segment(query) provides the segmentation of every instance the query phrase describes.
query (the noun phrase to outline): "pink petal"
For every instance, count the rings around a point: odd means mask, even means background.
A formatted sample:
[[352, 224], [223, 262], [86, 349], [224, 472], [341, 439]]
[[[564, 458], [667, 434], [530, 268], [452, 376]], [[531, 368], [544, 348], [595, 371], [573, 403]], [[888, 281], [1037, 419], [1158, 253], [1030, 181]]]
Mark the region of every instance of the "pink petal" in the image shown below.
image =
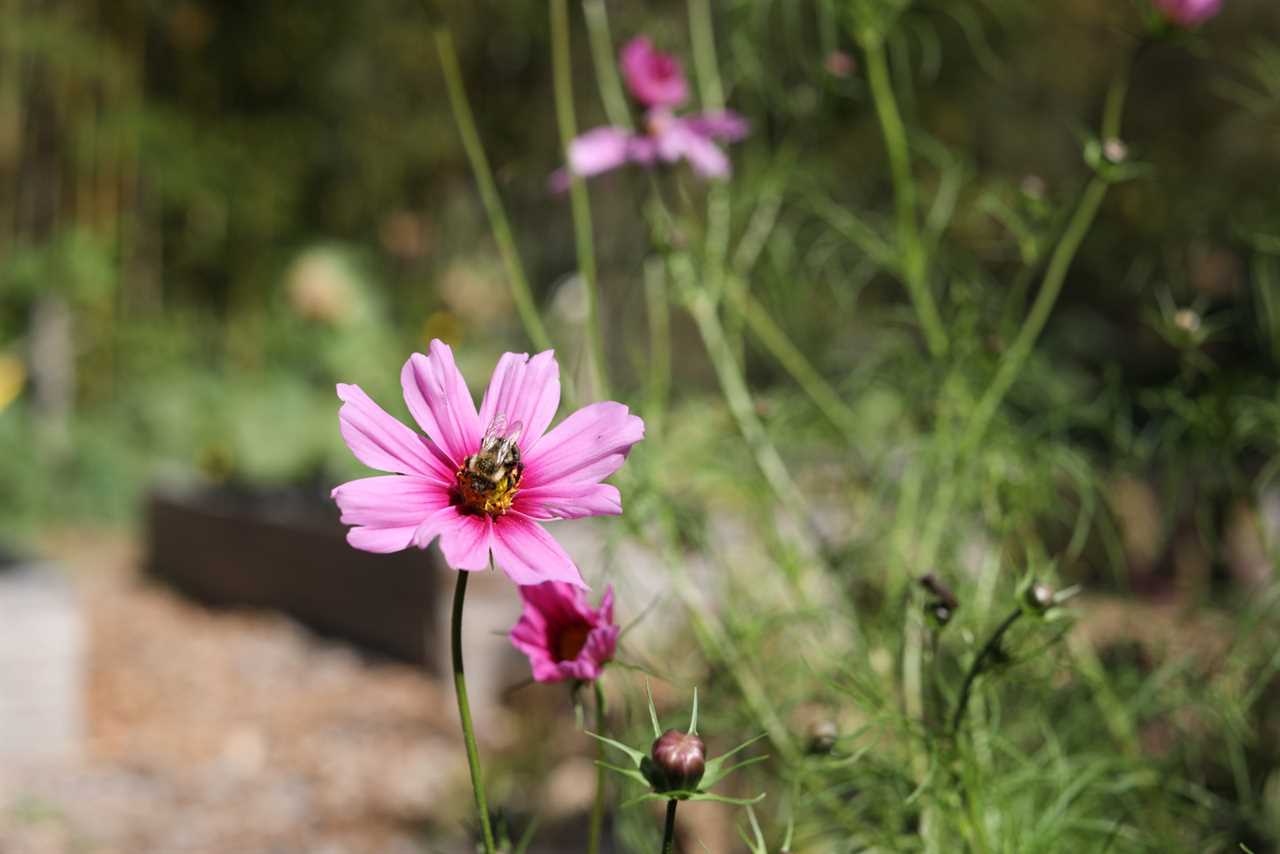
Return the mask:
[[396, 528], [374, 528], [356, 527], [349, 530], [347, 534], [347, 541], [353, 548], [374, 553], [390, 553], [403, 550], [408, 547], [413, 538], [415, 528], [411, 526]]
[[428, 516], [449, 504], [450, 498], [446, 489], [440, 484], [415, 476], [386, 475], [355, 480], [339, 485], [330, 494], [341, 510], [341, 520], [343, 524], [374, 528], [387, 528], [416, 527]]
[[495, 369], [480, 408], [479, 421], [483, 430], [500, 414], [505, 416], [509, 428], [520, 422], [522, 429], [518, 443], [523, 452], [532, 447], [543, 434], [554, 416], [559, 404], [560, 392], [559, 368], [552, 350], [547, 350], [530, 358], [527, 354], [505, 353]]
[[526, 613], [533, 612], [537, 613], [544, 624], [557, 625], [569, 625], [580, 624], [595, 625], [595, 615], [588, 602], [583, 588], [559, 581], [548, 581], [519, 587]]
[[497, 563], [516, 584], [523, 585], [536, 584], [546, 581], [563, 581], [581, 587], [586, 585], [573, 561], [556, 541], [536, 522], [515, 512], [509, 512], [497, 520], [493, 527], [492, 549]]
[[628, 88], [635, 99], [647, 106], [679, 106], [688, 98], [688, 86], [679, 61], [672, 56], [655, 50], [651, 41], [644, 37], [636, 37], [623, 47], [620, 56], [620, 65]]
[[594, 176], [617, 168], [627, 163], [633, 135], [626, 129], [606, 126], [591, 130], [579, 136], [570, 143], [567, 154], [569, 168], [573, 173], [585, 177]]
[[408, 427], [379, 407], [358, 385], [337, 384], [337, 393], [343, 404], [339, 411], [341, 433], [346, 443], [358, 460], [374, 469], [404, 474], [417, 474], [434, 480], [448, 482], [453, 478], [453, 471], [439, 459], [439, 450]]
[[605, 624], [612, 625], [614, 621], [614, 601], [615, 599], [613, 586], [611, 584], [607, 586], [601, 599], [599, 609], [599, 617], [601, 622]]
[[750, 128], [749, 123], [739, 115], [731, 111], [726, 110], [718, 112], [689, 116], [683, 120], [686, 126], [697, 135], [727, 142], [735, 142], [747, 137]]
[[481, 431], [474, 402], [463, 378], [457, 368], [450, 348], [438, 340], [432, 340], [429, 350], [430, 356], [414, 353], [402, 368], [401, 382], [407, 406], [422, 430], [448, 455], [456, 470], [464, 458], [478, 449]]
[[561, 481], [574, 483], [597, 482], [615, 472], [624, 461], [631, 447], [644, 437], [644, 423], [623, 404], [608, 401], [591, 404], [575, 412], [545, 435], [526, 457], [526, 468], [521, 493], [540, 487], [554, 485]]
[[728, 158], [709, 137], [701, 135], [688, 125], [685, 119], [676, 120], [666, 128], [658, 139], [659, 152], [663, 158], [670, 161], [682, 158], [688, 160], [694, 171], [702, 177], [717, 178], [727, 176], [730, 170]]
[[602, 483], [557, 481], [547, 485], [532, 487], [522, 487], [517, 494], [515, 507], [518, 511], [538, 520], [571, 519], [602, 515], [620, 515], [622, 511], [620, 495], [616, 487]]
[[1218, 14], [1221, 10], [1221, 0], [1155, 0], [1155, 5], [1172, 21], [1183, 27], [1191, 28], [1199, 25]]
[[488, 568], [490, 547], [493, 540], [494, 525], [489, 517], [457, 513], [455, 509], [452, 514], [442, 514], [443, 518], [439, 520], [439, 544], [447, 565], [458, 570], [482, 570]]
[[510, 636], [513, 645], [529, 658], [533, 677], [537, 682], [552, 682], [561, 681], [565, 678], [550, 652], [545, 645], [545, 631], [522, 619], [513, 629]]
[[433, 541], [447, 529], [452, 529], [459, 525], [458, 518], [460, 514], [455, 506], [450, 504], [439, 508], [420, 519], [413, 536], [413, 543], [420, 549], [427, 549]]

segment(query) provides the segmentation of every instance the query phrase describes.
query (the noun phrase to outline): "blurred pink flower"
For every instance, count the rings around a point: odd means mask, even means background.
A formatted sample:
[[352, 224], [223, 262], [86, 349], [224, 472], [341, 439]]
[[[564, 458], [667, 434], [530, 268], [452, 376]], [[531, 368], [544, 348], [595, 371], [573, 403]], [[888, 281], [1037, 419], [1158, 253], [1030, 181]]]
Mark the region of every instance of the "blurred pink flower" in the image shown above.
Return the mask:
[[1189, 28], [1195, 27], [1215, 16], [1221, 11], [1222, 0], [1153, 0], [1154, 6], [1165, 18], [1182, 27]]
[[620, 629], [613, 621], [614, 596], [612, 586], [606, 588], [598, 609], [591, 608], [584, 592], [576, 587], [556, 581], [519, 588], [524, 605], [521, 617], [510, 633], [512, 644], [529, 658], [535, 681], [554, 682], [570, 680], [591, 681], [599, 678], [605, 664], [613, 659]]
[[688, 97], [688, 85], [681, 65], [675, 57], [657, 51], [649, 39], [643, 36], [632, 39], [620, 52], [620, 65], [628, 88], [635, 99], [648, 107], [677, 107], [682, 105]]
[[[570, 143], [568, 151], [568, 169], [583, 178], [597, 175], [630, 163], [649, 167], [658, 162], [673, 163], [686, 159], [698, 175], [707, 178], [723, 178], [731, 172], [728, 158], [716, 142], [736, 142], [747, 135], [750, 127], [743, 118], [729, 110], [678, 117], [671, 111], [687, 99], [687, 83], [677, 60], [654, 50], [648, 39], [639, 36], [622, 49], [620, 64], [633, 98], [648, 108], [640, 131], [634, 132], [617, 126], [604, 126], [585, 132]], [[562, 170], [553, 174], [551, 182], [554, 190], [563, 191], [568, 186], [568, 175]]]
[[457, 570], [485, 570], [491, 555], [517, 585], [559, 581], [586, 587], [574, 562], [540, 524], [545, 521], [622, 513], [617, 488], [600, 482], [621, 467], [631, 447], [644, 436], [644, 422], [618, 402], [598, 402], [579, 409], [548, 432], [560, 400], [559, 368], [551, 350], [534, 355], [505, 353], [498, 362], [478, 412], [448, 346], [433, 339], [427, 356], [415, 352], [403, 366], [401, 381], [405, 402], [424, 436], [385, 412], [356, 385], [338, 384], [340, 431], [356, 458], [368, 466], [392, 474], [355, 480], [336, 487], [331, 494], [342, 512], [341, 521], [352, 526], [347, 541], [358, 549], [382, 553], [427, 546], [438, 537], [447, 564]]

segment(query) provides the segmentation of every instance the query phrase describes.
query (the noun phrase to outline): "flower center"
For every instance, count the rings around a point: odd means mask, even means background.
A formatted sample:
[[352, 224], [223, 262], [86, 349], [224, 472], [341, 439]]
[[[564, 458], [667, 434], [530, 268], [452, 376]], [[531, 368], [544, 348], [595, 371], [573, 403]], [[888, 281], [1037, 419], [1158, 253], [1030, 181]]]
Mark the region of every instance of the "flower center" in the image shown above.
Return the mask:
[[645, 130], [650, 137], [661, 137], [671, 129], [674, 123], [674, 116], [669, 110], [653, 109], [646, 115]]
[[454, 503], [463, 512], [495, 518], [504, 514], [511, 508], [522, 478], [524, 467], [516, 441], [520, 428], [518, 423], [508, 436], [501, 435], [505, 420], [500, 418], [487, 430], [479, 450], [466, 458], [455, 474], [456, 486], [453, 497]]
[[562, 629], [555, 639], [554, 652], [557, 662], [576, 660], [586, 643], [590, 633], [590, 626], [583, 624], [575, 624]]

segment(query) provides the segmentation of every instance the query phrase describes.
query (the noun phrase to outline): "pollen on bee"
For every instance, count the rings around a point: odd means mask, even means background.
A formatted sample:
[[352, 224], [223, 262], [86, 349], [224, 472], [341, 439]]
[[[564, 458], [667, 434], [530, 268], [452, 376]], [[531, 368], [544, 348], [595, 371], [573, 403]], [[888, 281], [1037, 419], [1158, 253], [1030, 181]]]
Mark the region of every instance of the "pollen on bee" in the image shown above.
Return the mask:
[[523, 473], [523, 464], [518, 462], [497, 470], [487, 466], [473, 454], [456, 472], [455, 504], [465, 512], [493, 517], [504, 515], [512, 507]]

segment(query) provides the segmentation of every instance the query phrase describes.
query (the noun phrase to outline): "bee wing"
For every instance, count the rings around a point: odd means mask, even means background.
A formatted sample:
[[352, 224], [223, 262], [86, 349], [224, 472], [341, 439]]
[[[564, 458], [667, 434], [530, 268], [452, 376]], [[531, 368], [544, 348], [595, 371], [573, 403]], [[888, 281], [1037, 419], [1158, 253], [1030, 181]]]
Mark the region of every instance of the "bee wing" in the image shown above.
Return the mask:
[[518, 440], [523, 430], [523, 422], [517, 421], [508, 428], [498, 444], [495, 453], [495, 460], [498, 465], [504, 466], [519, 458]]
[[506, 414], [498, 413], [487, 427], [483, 435], [480, 448], [480, 453], [489, 453], [494, 451], [504, 437], [507, 425]]

